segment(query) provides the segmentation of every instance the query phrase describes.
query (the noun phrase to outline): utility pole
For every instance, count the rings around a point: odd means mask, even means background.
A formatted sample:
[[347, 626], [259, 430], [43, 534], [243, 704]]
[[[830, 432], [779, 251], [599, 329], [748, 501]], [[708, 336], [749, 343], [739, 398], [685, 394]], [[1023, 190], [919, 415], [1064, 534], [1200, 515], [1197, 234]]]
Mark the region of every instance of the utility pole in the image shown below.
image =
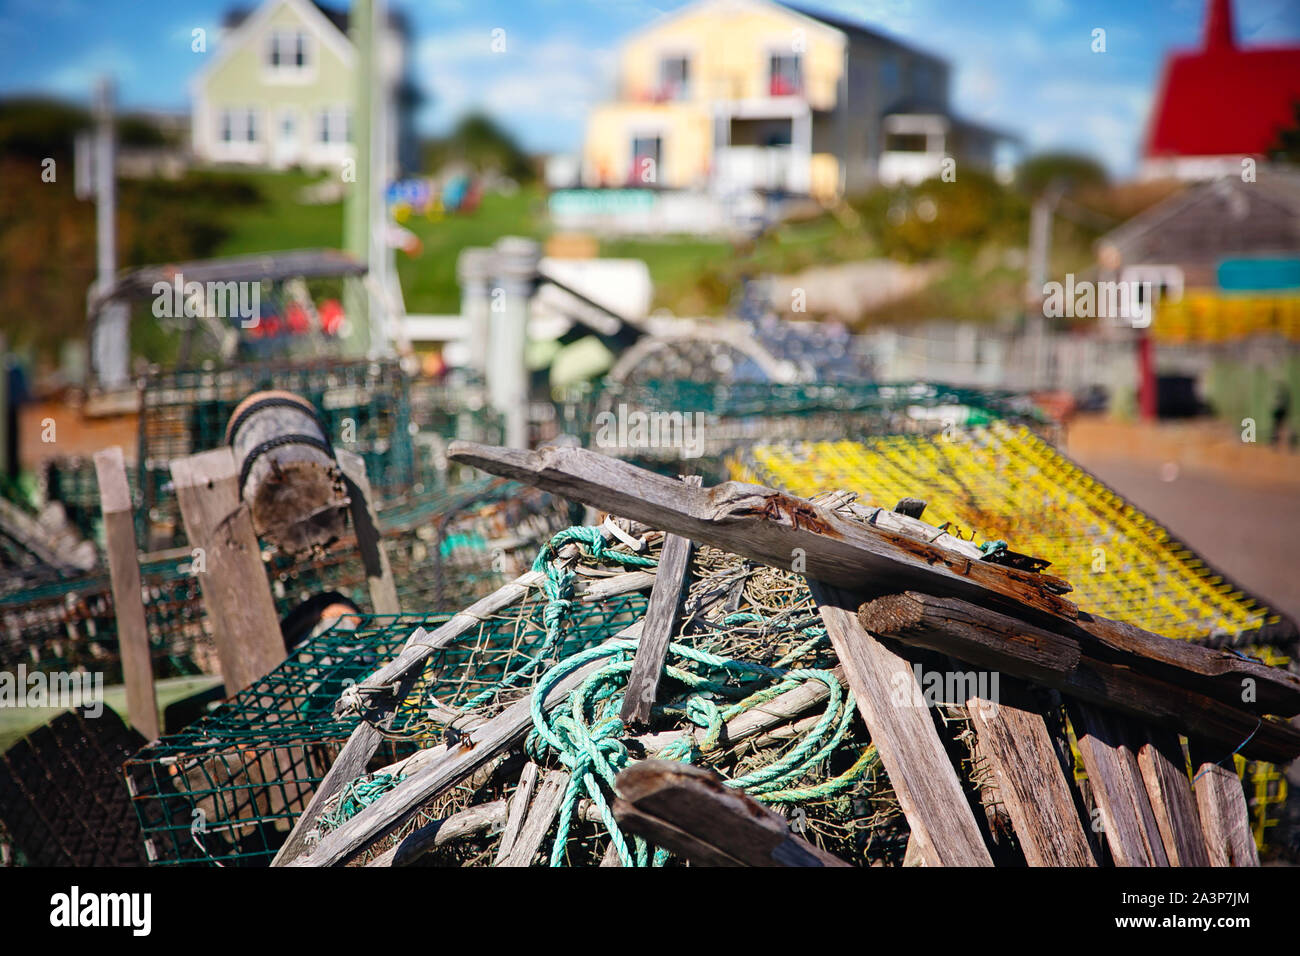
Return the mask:
[[[354, 83], [352, 130], [354, 180], [346, 194], [344, 214], [344, 249], [373, 269], [377, 266], [372, 254], [373, 215], [372, 164], [372, 97], [374, 89], [374, 9], [376, 0], [353, 0], [349, 17], [349, 35], [356, 53]], [[367, 357], [372, 350], [371, 328], [374, 300], [371, 290], [373, 283], [350, 279], [345, 281], [345, 309], [349, 328], [343, 344], [345, 354], [352, 357]]]
[[[93, 152], [96, 208], [97, 274], [91, 295], [101, 293], [112, 287], [117, 269], [115, 224], [116, 206], [114, 92], [112, 79], [104, 75], [97, 83], [95, 97], [96, 134]], [[88, 321], [93, 322], [92, 354], [96, 377], [101, 387], [106, 390], [124, 387], [128, 383], [129, 345], [129, 310], [123, 302], [108, 302], [100, 309], [97, 316], [88, 312]]]

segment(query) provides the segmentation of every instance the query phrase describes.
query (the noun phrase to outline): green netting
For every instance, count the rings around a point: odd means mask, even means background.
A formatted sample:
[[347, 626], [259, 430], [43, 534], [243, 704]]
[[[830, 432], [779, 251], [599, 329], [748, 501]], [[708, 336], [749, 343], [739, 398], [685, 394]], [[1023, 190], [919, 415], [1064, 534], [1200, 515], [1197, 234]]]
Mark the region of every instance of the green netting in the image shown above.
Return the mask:
[[[358, 682], [396, 655], [416, 627], [435, 629], [448, 615], [365, 616], [355, 631], [336, 626], [313, 639], [267, 676], [179, 734], [168, 735], [136, 754], [123, 768], [143, 830], [149, 859], [156, 864], [217, 863], [224, 865], [264, 865], [273, 857], [359, 719], [335, 717], [332, 707], [349, 682]], [[494, 687], [528, 663], [546, 637], [541, 601], [530, 600], [507, 614], [489, 619], [430, 656], [414, 692], [399, 709], [388, 741], [377, 754], [373, 766], [379, 767], [422, 746], [443, 746], [440, 728], [427, 717], [428, 699], [452, 709]], [[582, 607], [556, 653], [567, 656], [611, 636], [644, 613], [645, 596], [633, 593]]]
[[[440, 488], [395, 499], [379, 510], [379, 521], [403, 608], [456, 608], [525, 571], [536, 549], [555, 531], [571, 524], [567, 506], [545, 493], [498, 479], [480, 479], [450, 489]], [[46, 582], [0, 597], [0, 669], [22, 663], [30, 670], [92, 670], [104, 673], [109, 684], [121, 681], [121, 669], [110, 580], [106, 572]], [[142, 564], [141, 577], [156, 677], [168, 677], [216, 670], [216, 653], [208, 632], [198, 579], [191, 572], [188, 556], [177, 556]], [[325, 591], [338, 591], [365, 609], [370, 603], [366, 574], [354, 541], [350, 536], [322, 554], [296, 560], [274, 551], [263, 554], [277, 610], [282, 617], [307, 598]]]

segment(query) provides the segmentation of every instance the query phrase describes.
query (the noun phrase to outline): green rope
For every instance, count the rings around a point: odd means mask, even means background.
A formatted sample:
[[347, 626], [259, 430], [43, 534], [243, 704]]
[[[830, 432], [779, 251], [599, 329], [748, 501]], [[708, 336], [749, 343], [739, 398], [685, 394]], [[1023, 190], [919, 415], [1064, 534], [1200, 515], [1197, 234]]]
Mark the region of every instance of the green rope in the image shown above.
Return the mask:
[[[530, 703], [534, 726], [525, 748], [537, 760], [550, 748], [569, 772], [570, 780], [561, 807], [549, 864], [561, 866], [577, 803], [585, 797], [594, 803], [623, 866], [647, 866], [649, 849], [641, 838], [635, 837], [631, 848], [615, 820], [606, 793], [612, 790], [616, 775], [633, 761], [622, 738], [627, 731], [619, 715], [637, 641], [617, 639], [565, 659], [541, 676]], [[811, 680], [823, 682], [829, 691], [826, 711], [793, 749], [771, 764], [724, 782], [765, 802], [782, 803], [827, 798], [853, 787], [876, 762], [875, 748], [867, 747], [849, 770], [832, 779], [805, 787], [794, 786], [848, 739], [855, 709], [853, 697], [845, 694], [836, 676], [828, 670], [800, 668], [785, 670], [722, 657], [672, 642], [668, 652], [675, 658], [730, 677], [750, 676], [771, 679], [772, 684], [727, 707], [718, 707], [712, 697], [737, 692], [735, 687], [668, 662], [664, 674], [690, 688], [683, 701], [656, 709], [663, 715], [681, 716], [706, 731], [698, 747], [693, 734], [686, 734], [656, 755], [689, 763], [718, 745], [724, 725], [729, 720]], [[542, 705], [547, 695], [560, 680], [589, 664], [607, 656], [610, 661], [587, 676], [564, 704], [547, 713]], [[668, 853], [657, 848], [653, 865], [663, 865]]]
[[372, 775], [368, 774], [347, 783], [342, 790], [336, 803], [331, 809], [321, 814], [319, 822], [319, 829], [322, 835], [340, 826], [374, 802], [381, 796], [395, 788], [405, 777], [401, 774], [376, 773]]

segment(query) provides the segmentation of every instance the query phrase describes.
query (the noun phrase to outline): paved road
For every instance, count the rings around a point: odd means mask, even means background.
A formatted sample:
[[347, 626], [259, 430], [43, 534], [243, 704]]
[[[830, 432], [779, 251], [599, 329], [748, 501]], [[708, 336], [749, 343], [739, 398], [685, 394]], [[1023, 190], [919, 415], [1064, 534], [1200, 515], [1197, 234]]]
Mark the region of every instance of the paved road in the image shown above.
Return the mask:
[[1163, 481], [1157, 464], [1089, 458], [1079, 458], [1080, 463], [1159, 521], [1226, 575], [1300, 623], [1300, 492], [1295, 487], [1229, 483], [1230, 479], [1182, 470], [1174, 481]]

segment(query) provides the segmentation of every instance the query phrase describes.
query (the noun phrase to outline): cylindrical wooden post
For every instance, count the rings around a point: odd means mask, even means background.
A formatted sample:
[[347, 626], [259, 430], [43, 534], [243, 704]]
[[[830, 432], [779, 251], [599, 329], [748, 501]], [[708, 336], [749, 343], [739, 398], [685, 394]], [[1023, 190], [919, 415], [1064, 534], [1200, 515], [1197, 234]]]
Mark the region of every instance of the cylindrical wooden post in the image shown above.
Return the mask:
[[332, 446], [312, 405], [304, 399], [286, 391], [267, 391], [251, 394], [235, 408], [225, 433], [239, 468], [239, 495], [248, 506], [257, 533], [289, 554], [296, 554], [325, 547], [341, 536], [345, 527], [345, 511], [348, 501], [344, 480], [334, 456]]
[[526, 448], [528, 444], [529, 381], [525, 361], [529, 304], [536, 287], [540, 248], [534, 240], [518, 237], [504, 237], [495, 244], [497, 289], [492, 294], [500, 297], [500, 304], [492, 307], [492, 341], [488, 380], [489, 392], [495, 407], [503, 414], [505, 425], [505, 446], [513, 448]]

